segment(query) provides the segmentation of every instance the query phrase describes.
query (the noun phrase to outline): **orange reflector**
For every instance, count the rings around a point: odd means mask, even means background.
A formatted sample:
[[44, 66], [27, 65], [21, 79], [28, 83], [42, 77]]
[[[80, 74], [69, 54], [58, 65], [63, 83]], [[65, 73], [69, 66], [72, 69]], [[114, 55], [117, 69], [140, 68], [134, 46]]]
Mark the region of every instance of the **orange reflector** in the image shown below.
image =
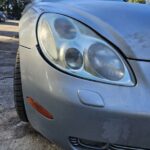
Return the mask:
[[31, 105], [34, 109], [44, 116], [49, 119], [53, 119], [53, 115], [49, 113], [49, 112], [38, 103], [30, 97], [27, 97], [27, 103]]

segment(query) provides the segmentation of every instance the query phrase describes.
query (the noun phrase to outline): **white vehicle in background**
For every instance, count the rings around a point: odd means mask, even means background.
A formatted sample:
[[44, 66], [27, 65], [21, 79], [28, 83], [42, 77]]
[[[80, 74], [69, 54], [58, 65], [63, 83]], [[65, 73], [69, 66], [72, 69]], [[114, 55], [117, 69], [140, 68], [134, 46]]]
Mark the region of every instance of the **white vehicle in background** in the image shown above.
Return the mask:
[[6, 20], [6, 16], [1, 10], [0, 12], [0, 22], [5, 22]]

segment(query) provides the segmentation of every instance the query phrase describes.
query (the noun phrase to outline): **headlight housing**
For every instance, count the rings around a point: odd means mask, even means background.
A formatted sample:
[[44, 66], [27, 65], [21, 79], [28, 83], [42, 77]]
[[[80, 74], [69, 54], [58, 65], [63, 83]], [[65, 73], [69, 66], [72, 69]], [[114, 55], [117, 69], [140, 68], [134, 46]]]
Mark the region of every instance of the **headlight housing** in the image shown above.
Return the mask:
[[122, 56], [109, 44], [97, 34], [92, 30], [83, 24], [71, 18], [62, 15], [56, 14], [46, 13], [41, 16], [38, 25], [37, 33], [38, 37], [38, 41], [43, 54], [52, 64], [63, 71], [75, 76], [95, 81], [99, 81], [109, 83], [121, 85], [132, 86], [134, 85], [134, 77], [128, 65]]

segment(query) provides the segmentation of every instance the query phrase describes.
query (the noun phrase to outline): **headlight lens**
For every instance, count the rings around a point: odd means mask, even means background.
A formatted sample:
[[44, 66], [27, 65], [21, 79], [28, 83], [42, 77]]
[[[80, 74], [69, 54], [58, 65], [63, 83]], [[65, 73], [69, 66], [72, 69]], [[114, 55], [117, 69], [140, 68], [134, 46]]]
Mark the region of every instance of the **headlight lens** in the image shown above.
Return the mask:
[[66, 52], [65, 56], [65, 60], [68, 67], [72, 69], [76, 69], [74, 70], [79, 69], [81, 68], [83, 63], [83, 59], [82, 55], [79, 50], [78, 50], [75, 48], [69, 48]]
[[57, 18], [54, 22], [54, 26], [56, 31], [61, 38], [68, 39], [74, 39], [76, 36], [77, 32], [73, 24], [71, 23], [73, 22], [71, 22], [67, 19], [63, 17], [62, 18], [61, 17]]
[[132, 86], [134, 85], [134, 78], [132, 73], [127, 63], [117, 51], [109, 44], [100, 37], [92, 30], [81, 23], [68, 17], [62, 15], [56, 14], [51, 14], [47, 13], [42, 15], [39, 21], [38, 26], [38, 38], [39, 44], [44, 55], [51, 63], [60, 69], [69, 73], [76, 76], [96, 81], [100, 81], [108, 83]]
[[118, 56], [107, 46], [97, 42], [90, 46], [90, 48], [88, 50], [88, 58], [90, 66], [91, 67], [88, 67], [90, 72], [93, 74], [94, 74], [99, 77], [105, 78], [109, 80], [117, 81], [122, 79], [125, 74], [124, 66], [122, 62]]

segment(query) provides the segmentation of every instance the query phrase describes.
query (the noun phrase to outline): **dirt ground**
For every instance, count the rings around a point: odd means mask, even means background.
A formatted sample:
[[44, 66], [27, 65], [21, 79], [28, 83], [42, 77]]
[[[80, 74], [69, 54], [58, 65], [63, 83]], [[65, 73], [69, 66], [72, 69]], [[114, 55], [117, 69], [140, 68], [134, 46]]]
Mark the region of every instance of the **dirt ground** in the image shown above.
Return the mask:
[[17, 115], [14, 107], [13, 96], [13, 78], [15, 59], [16, 53], [18, 46], [18, 22], [16, 21], [12, 21], [8, 20], [5, 24], [0, 23], [0, 150], [61, 150], [56, 145], [50, 142], [34, 130], [32, 128], [29, 124], [24, 123], [20, 121]]

